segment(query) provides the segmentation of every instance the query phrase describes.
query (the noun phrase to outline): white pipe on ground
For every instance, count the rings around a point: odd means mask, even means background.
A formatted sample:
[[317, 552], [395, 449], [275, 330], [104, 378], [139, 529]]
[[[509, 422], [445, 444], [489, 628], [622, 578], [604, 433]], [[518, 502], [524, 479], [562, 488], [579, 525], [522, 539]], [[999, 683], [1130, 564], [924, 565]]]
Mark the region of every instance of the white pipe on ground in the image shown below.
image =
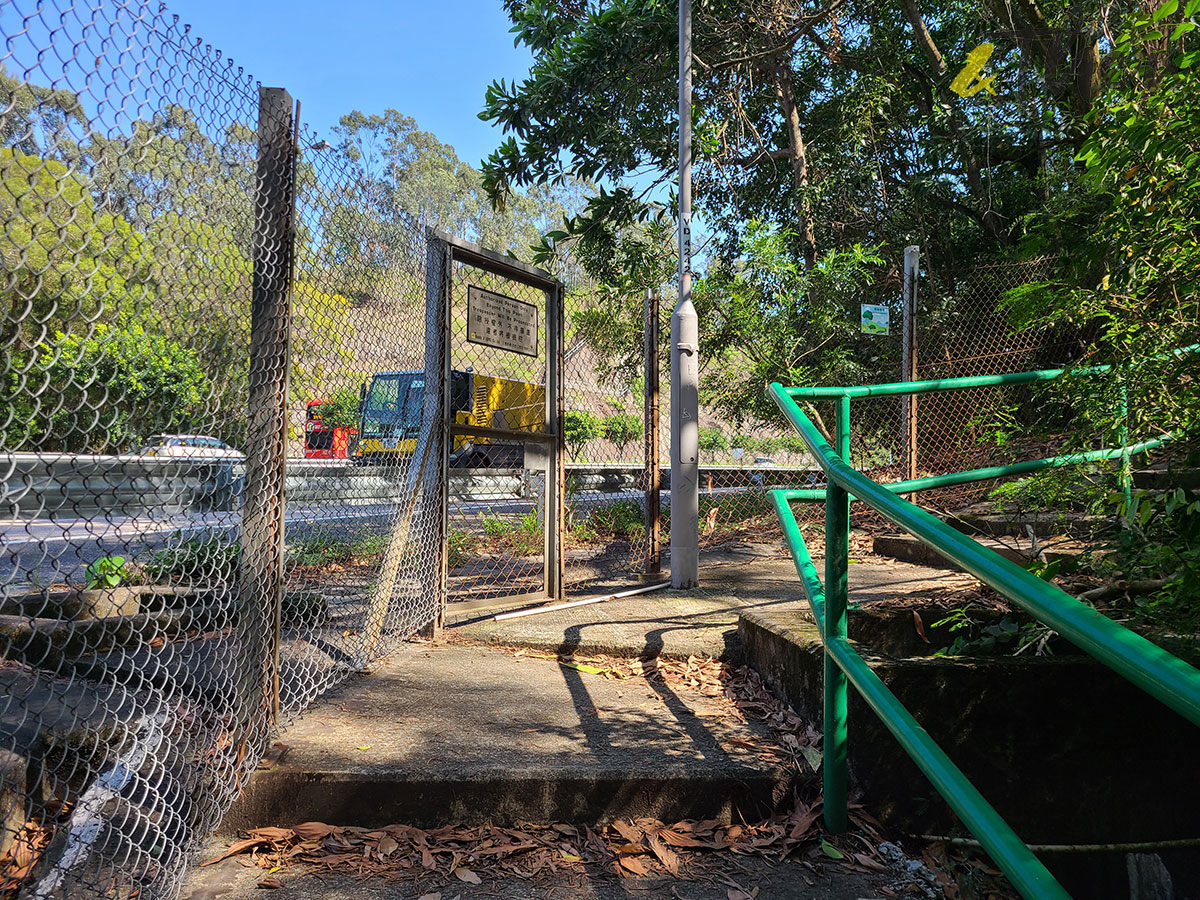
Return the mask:
[[498, 614], [493, 617], [493, 621], [498, 621], [528, 616], [562, 610], [650, 592], [671, 586], [670, 580], [659, 583], [653, 584], [611, 594], [599, 595], [574, 601], [530, 609]]

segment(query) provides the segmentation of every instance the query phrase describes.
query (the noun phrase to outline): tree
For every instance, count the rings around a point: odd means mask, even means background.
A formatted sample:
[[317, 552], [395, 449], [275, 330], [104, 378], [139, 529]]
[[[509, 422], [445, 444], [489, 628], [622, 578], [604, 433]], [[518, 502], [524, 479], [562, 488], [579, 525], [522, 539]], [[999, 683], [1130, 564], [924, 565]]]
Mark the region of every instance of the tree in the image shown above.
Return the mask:
[[600, 436], [602, 432], [602, 425], [600, 417], [591, 411], [583, 410], [571, 410], [564, 413], [564, 442], [569, 454], [573, 458], [590, 441]]
[[[1196, 73], [1200, 58], [1200, 0], [1191, 0], [1182, 11], [1176, 0], [1167, 0], [1151, 15], [1135, 15], [1116, 41], [1102, 98], [1088, 124], [1089, 135], [1078, 157], [1085, 171], [1069, 203], [1041, 219], [1031, 234], [1029, 252], [1040, 252], [1046, 245], [1073, 244], [1055, 279], [1010, 292], [1008, 299], [1017, 325], [1056, 329], [1085, 328], [1097, 338], [1083, 364], [1109, 363], [1114, 367], [1100, 379], [1063, 379], [1056, 387], [1082, 415], [1080, 441], [1118, 442], [1127, 427], [1135, 439], [1173, 430], [1193, 437], [1200, 422], [1200, 358], [1171, 351], [1200, 342], [1200, 172], [1200, 81]], [[1126, 408], [1127, 418], [1112, 413]]]
[[641, 417], [625, 412], [620, 412], [607, 416], [603, 421], [603, 434], [606, 439], [617, 445], [618, 451], [623, 457], [626, 446], [631, 442], [640, 439], [644, 432], [644, 425]]
[[[790, 228], [793, 252], [812, 268], [826, 251], [858, 243], [898, 248], [918, 236], [937, 266], [1010, 247], [1019, 238], [1024, 217], [1058, 187], [1085, 132], [1078, 126], [1096, 96], [1102, 45], [1097, 39], [1124, 10], [1115, 4], [986, 1], [985, 6], [903, 0], [901, 14], [870, 4], [841, 0], [799, 4], [782, 0], [727, 0], [699, 6], [694, 20], [696, 204], [724, 248], [737, 248], [748, 222], [758, 220]], [[534, 55], [530, 76], [519, 83], [495, 82], [489, 87], [481, 116], [504, 129], [506, 137], [484, 165], [484, 187], [498, 203], [527, 186], [573, 175], [601, 182], [584, 212], [562, 229], [567, 238], [588, 233], [601, 223], [644, 216], [657, 199], [655, 189], [675, 177], [677, 29], [673, 4], [624, 0], [580, 6], [553, 0], [506, 0], [515, 35]], [[950, 84], [971, 49], [986, 41], [996, 45], [987, 68], [995, 95], [958, 96]], [[625, 183], [636, 175], [638, 190]]]
[[6, 223], [0, 242], [4, 273], [0, 280], [0, 341], [8, 353], [26, 353], [56, 331], [86, 330], [89, 322], [127, 312], [146, 294], [153, 280], [150, 247], [123, 217], [98, 209], [87, 185], [61, 162], [0, 147], [0, 221]]
[[790, 233], [752, 222], [737, 260], [721, 259], [697, 282], [694, 294], [700, 319], [707, 326], [701, 331], [702, 398], [738, 424], [748, 419], [769, 420], [776, 415], [773, 403], [766, 397], [765, 387], [775, 380], [787, 384], [857, 383], [868, 371], [873, 348], [864, 342], [858, 328], [858, 301], [882, 261], [872, 249], [855, 246], [845, 251], [828, 251], [809, 269], [787, 251]]

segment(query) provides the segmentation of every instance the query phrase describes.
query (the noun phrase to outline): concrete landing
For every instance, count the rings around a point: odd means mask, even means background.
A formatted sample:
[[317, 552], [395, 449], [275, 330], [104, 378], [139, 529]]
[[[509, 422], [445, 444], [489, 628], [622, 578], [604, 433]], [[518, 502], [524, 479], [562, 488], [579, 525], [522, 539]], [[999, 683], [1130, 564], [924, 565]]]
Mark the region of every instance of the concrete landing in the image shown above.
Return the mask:
[[[555, 652], [649, 658], [660, 656], [676, 659], [699, 654], [738, 663], [744, 659], [738, 632], [739, 614], [791, 609], [806, 617], [808, 609], [791, 559], [778, 545], [750, 544], [731, 547], [718, 554], [706, 554], [698, 590], [683, 592], [669, 589], [590, 605], [503, 621], [485, 620], [450, 627], [446, 634], [487, 643], [543, 649]], [[927, 596], [931, 590], [977, 585], [975, 579], [943, 569], [869, 556], [853, 556], [849, 574], [851, 604]]]
[[507, 651], [487, 647], [420, 644], [406, 647], [368, 676], [354, 679], [325, 696], [282, 736], [290, 749], [276, 769], [257, 773], [223, 823], [225, 832], [265, 825], [289, 825], [311, 820], [371, 827], [399, 823], [426, 827], [448, 823], [601, 822], [620, 817], [751, 819], [768, 816], [790, 800], [791, 774], [763, 757], [762, 747], [772, 741], [764, 726], [731, 721], [726, 704], [692, 691], [674, 690], [660, 679], [614, 679], [565, 667], [553, 660], [519, 657]]

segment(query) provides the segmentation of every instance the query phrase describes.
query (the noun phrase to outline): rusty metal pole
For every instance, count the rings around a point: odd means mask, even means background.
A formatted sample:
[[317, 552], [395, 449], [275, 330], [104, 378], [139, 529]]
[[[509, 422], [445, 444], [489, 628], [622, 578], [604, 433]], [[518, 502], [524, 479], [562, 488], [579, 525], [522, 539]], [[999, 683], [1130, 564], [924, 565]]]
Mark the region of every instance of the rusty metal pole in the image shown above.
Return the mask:
[[[917, 381], [917, 336], [916, 332], [918, 279], [919, 273], [920, 247], [913, 245], [905, 248], [903, 282], [902, 353], [902, 381]], [[917, 477], [918, 458], [917, 417], [918, 397], [906, 394], [901, 397], [903, 479], [910, 480]]]
[[268, 726], [267, 716], [278, 716], [278, 660], [283, 590], [284, 528], [292, 285], [296, 147], [293, 102], [289, 92], [280, 88], [260, 88], [253, 258], [245, 485], [239, 570], [238, 627], [238, 726], [244, 730], [244, 739], [253, 739]]
[[660, 432], [659, 340], [660, 320], [659, 298], [656, 291], [648, 289], [645, 293], [644, 362], [645, 378], [644, 414], [645, 470], [644, 475], [646, 527], [648, 542], [646, 573], [653, 575], [661, 573], [661, 499]]

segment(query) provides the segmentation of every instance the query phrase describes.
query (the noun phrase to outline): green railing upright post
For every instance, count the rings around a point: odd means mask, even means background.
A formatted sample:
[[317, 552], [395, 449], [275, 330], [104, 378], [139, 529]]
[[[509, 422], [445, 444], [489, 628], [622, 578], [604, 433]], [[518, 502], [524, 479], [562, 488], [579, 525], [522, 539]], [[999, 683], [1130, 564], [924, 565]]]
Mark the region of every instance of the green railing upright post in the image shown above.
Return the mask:
[[[846, 638], [847, 630], [849, 531], [849, 493], [830, 479], [827, 486], [825, 530], [826, 650], [824, 661], [824, 822], [831, 833], [844, 833], [848, 826], [847, 702], [848, 687], [847, 677], [828, 650], [828, 641]], [[838, 398], [835, 441], [837, 454], [849, 464], [850, 436], [850, 397], [845, 395]]]

